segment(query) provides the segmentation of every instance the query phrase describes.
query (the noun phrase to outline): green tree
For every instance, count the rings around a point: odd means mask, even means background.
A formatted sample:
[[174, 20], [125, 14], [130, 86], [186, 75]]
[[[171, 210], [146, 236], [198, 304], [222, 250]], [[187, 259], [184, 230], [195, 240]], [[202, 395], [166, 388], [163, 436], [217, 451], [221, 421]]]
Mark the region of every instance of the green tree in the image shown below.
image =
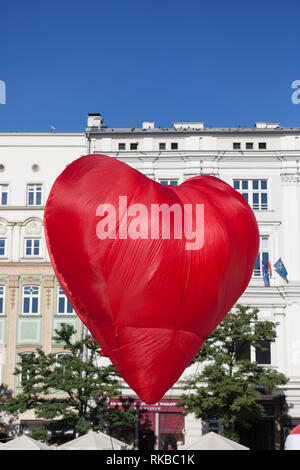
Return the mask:
[[82, 435], [91, 429], [96, 431], [105, 429], [109, 424], [114, 427], [123, 426], [133, 426], [136, 420], [133, 410], [123, 411], [108, 408], [109, 398], [120, 394], [120, 378], [112, 365], [101, 366], [97, 363], [99, 346], [90, 336], [82, 340], [75, 340], [75, 331], [70, 325], [62, 324], [61, 328], [55, 331], [54, 341], [63, 346], [66, 353], [62, 355], [59, 362], [55, 353], [45, 354], [42, 349], [38, 349], [36, 354], [32, 354], [21, 357], [21, 363], [13, 373], [21, 378], [22, 392], [9, 399], [3, 407], [7, 412], [24, 412], [28, 410], [34, 410], [36, 418], [49, 420], [46, 425], [33, 431], [32, 437], [46, 441], [50, 438], [48, 431], [54, 433], [66, 427], [72, 427], [77, 434]]
[[264, 407], [258, 402], [262, 392], [271, 392], [278, 391], [279, 387], [287, 383], [288, 379], [281, 373], [250, 360], [249, 352], [251, 347], [263, 351], [267, 351], [267, 344], [276, 340], [276, 323], [269, 321], [259, 321], [258, 314], [258, 309], [237, 305], [235, 309], [227, 314], [225, 318], [206, 340], [193, 361], [199, 363], [200, 372], [189, 378], [185, 382], [184, 390], [190, 390], [190, 392], [182, 395], [179, 405], [185, 405], [185, 414], [194, 413], [197, 418], [207, 421], [216, 416], [223, 425], [224, 431], [223, 435], [238, 442], [239, 437], [236, 429], [237, 425], [249, 428], [252, 422], [265, 415]]

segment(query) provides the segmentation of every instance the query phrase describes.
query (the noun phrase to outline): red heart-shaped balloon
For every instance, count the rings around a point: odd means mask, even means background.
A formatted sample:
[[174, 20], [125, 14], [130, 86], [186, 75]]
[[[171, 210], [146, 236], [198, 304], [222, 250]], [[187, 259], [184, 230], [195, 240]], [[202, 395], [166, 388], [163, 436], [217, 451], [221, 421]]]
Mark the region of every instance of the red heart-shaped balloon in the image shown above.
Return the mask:
[[[126, 382], [148, 404], [156, 403], [177, 380], [196, 354], [205, 339], [224, 317], [241, 295], [249, 283], [257, 256], [259, 243], [258, 227], [253, 212], [243, 197], [230, 186], [218, 178], [206, 175], [191, 178], [177, 187], [165, 187], [118, 160], [104, 155], [87, 155], [71, 163], [56, 180], [49, 195], [44, 216], [46, 240], [52, 263], [59, 282], [77, 313]], [[182, 211], [182, 226], [173, 213], [171, 217], [164, 215], [162, 221], [154, 218], [153, 206], [161, 208], [177, 207]], [[204, 218], [197, 220], [197, 208], [204, 208]], [[192, 232], [199, 242], [190, 248]], [[184, 214], [191, 214], [185, 221], [190, 230], [184, 231]], [[162, 233], [169, 219], [171, 232]]]

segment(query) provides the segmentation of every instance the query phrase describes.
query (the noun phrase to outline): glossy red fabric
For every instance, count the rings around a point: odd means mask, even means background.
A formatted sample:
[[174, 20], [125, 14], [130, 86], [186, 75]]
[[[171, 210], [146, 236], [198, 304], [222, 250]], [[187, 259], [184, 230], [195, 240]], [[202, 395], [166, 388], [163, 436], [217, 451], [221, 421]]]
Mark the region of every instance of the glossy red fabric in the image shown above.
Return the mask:
[[295, 434], [299, 435], [300, 433], [300, 425], [296, 426], [290, 433], [290, 435], [294, 435]]
[[[219, 323], [239, 298], [249, 283], [257, 256], [259, 244], [258, 228], [253, 212], [243, 197], [230, 186], [218, 178], [205, 175], [191, 178], [177, 187], [165, 187], [118, 160], [104, 155], [89, 155], [80, 158], [69, 165], [56, 180], [51, 190], [46, 206], [44, 218], [46, 239], [51, 260], [59, 282], [80, 318], [94, 336], [129, 386], [148, 404], [156, 403], [179, 378], [200, 348], [203, 341]], [[128, 204], [138, 203], [150, 208], [151, 204], [204, 204], [204, 244], [200, 250], [186, 250], [186, 239], [99, 239], [96, 232], [101, 217], [96, 215], [99, 204], [108, 203], [117, 208], [120, 195], [128, 197]]]

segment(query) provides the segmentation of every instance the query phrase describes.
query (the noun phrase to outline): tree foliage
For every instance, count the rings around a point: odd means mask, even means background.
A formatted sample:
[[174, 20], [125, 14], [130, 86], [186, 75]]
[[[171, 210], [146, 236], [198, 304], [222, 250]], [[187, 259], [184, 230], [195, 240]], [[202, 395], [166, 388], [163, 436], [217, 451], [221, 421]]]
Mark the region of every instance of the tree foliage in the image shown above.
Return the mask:
[[16, 369], [14, 374], [20, 377], [22, 389], [20, 393], [9, 399], [3, 408], [9, 412], [24, 412], [28, 410], [34, 410], [36, 418], [40, 419], [49, 420], [45, 426], [34, 430], [32, 436], [45, 441], [49, 438], [48, 430], [53, 432], [66, 428], [73, 428], [77, 434], [82, 435], [91, 429], [95, 431], [104, 429], [109, 425], [114, 427], [121, 426], [133, 426], [136, 420], [134, 414], [131, 410], [123, 411], [108, 408], [109, 398], [120, 394], [120, 378], [112, 365], [104, 366], [99, 366], [99, 345], [89, 337], [82, 340], [74, 340], [75, 331], [70, 325], [62, 324], [61, 328], [55, 331], [54, 341], [63, 346], [66, 353], [58, 362], [56, 353], [45, 354], [42, 349], [38, 349], [36, 354], [33, 353], [22, 358], [22, 362]]
[[235, 426], [250, 427], [252, 422], [265, 415], [264, 407], [258, 402], [262, 393], [270, 393], [279, 390], [280, 386], [287, 384], [287, 378], [281, 373], [267, 366], [263, 366], [250, 360], [248, 353], [250, 348], [266, 351], [267, 342], [274, 342], [276, 337], [276, 323], [269, 321], [259, 321], [258, 314], [258, 309], [236, 305], [235, 309], [229, 313], [220, 324], [210, 335], [204, 343], [193, 361], [199, 364], [200, 372], [186, 380], [184, 389], [191, 392], [182, 395], [180, 404], [185, 406], [185, 414], [194, 413], [197, 418], [208, 421], [212, 418], [217, 418], [223, 425], [225, 437], [240, 441]]

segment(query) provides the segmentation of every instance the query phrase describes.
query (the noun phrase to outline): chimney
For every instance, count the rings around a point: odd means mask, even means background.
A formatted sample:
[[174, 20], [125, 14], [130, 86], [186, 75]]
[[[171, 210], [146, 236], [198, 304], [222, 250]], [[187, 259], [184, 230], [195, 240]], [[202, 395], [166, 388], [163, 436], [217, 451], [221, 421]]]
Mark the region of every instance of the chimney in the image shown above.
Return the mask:
[[204, 128], [204, 123], [202, 122], [175, 122], [177, 123], [173, 123], [173, 128], [177, 130], [190, 130], [188, 129], [195, 130], [203, 130]]
[[142, 129], [154, 129], [155, 125], [156, 124], [152, 121], [145, 121], [143, 122], [142, 123]]
[[90, 113], [89, 115], [88, 113], [87, 126], [87, 127], [91, 127], [98, 128], [102, 127], [103, 121], [102, 115], [98, 113], [92, 114], [94, 113]]
[[256, 122], [255, 124], [255, 128], [258, 129], [275, 129], [280, 128], [280, 124], [278, 123], [274, 123], [260, 122]]

